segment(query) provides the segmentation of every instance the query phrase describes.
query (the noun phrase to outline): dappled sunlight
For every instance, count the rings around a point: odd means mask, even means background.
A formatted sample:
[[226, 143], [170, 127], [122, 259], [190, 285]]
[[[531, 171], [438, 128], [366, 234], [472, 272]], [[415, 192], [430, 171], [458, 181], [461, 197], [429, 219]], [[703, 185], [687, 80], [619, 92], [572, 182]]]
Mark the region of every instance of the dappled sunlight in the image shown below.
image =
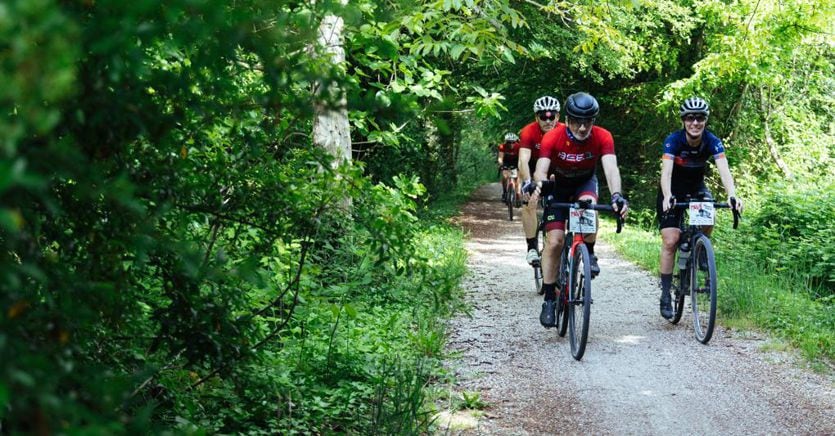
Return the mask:
[[629, 344], [631, 344], [636, 345], [641, 343], [644, 338], [645, 340], [645, 336], [629, 335], [624, 335], [614, 341], [618, 343]]

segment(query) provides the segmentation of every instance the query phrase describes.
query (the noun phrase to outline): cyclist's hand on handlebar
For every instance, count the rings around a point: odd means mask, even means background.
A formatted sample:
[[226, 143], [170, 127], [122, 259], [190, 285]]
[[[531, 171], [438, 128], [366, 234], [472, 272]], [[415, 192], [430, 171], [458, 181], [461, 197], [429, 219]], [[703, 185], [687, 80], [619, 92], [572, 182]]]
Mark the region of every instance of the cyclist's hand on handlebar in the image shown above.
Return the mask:
[[623, 218], [625, 218], [627, 214], [628, 210], [628, 201], [620, 192], [614, 192], [611, 197], [611, 201], [613, 209]]
[[743, 209], [743, 203], [740, 199], [733, 196], [729, 196], [728, 200], [728, 204], [732, 206], [734, 210], [741, 214]]
[[664, 196], [662, 202], [662, 210], [663, 212], [667, 212], [671, 210], [674, 206], [676, 203], [675, 197], [673, 196]]

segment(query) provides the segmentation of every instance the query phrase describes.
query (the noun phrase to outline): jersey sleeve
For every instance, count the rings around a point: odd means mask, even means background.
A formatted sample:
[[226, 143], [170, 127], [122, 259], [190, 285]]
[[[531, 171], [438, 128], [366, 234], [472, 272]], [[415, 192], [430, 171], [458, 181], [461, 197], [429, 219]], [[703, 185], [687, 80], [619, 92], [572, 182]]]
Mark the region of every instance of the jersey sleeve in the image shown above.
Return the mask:
[[712, 138], [710, 150], [714, 160], [722, 158], [725, 158], [725, 150], [721, 140], [713, 135], [711, 135]]
[[673, 135], [669, 135], [664, 141], [662, 155], [662, 159], [674, 160], [677, 152], [673, 139]]
[[603, 135], [601, 135], [599, 144], [600, 148], [600, 155], [602, 156], [610, 154], [615, 154], [615, 150], [613, 137], [611, 133], [607, 130], [601, 129]]
[[533, 149], [535, 148], [537, 138], [535, 137], [534, 132], [530, 128], [530, 124], [520, 131], [520, 140], [519, 142], [520, 148]]

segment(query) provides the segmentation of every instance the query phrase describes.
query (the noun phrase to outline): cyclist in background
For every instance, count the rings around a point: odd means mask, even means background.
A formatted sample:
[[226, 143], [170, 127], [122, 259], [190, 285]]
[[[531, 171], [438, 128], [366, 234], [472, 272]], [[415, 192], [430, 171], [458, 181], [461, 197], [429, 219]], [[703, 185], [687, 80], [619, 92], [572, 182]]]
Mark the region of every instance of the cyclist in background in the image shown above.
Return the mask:
[[[535, 174], [536, 183], [535, 192], [553, 195], [554, 202], [564, 202], [587, 200], [597, 203], [598, 193], [598, 182], [595, 172], [598, 161], [601, 162], [611, 195], [611, 202], [615, 211], [625, 218], [628, 208], [628, 203], [621, 193], [621, 179], [615, 154], [613, 137], [609, 131], [593, 124], [599, 113], [599, 104], [591, 94], [580, 92], [569, 96], [565, 102], [566, 124], [552, 130], [543, 137]], [[542, 259], [544, 300], [540, 317], [541, 325], [552, 328], [555, 324], [557, 304], [556, 280], [558, 264], [565, 239], [565, 222], [568, 217], [568, 210], [551, 208], [546, 204], [543, 218], [547, 239]], [[596, 234], [587, 234], [584, 239], [590, 255], [590, 266], [593, 278], [600, 271], [594, 251]], [[533, 186], [525, 186], [522, 190], [532, 190]]]
[[[505, 142], [499, 145], [498, 150], [498, 164], [501, 171], [502, 198], [503, 203], [507, 198], [507, 182], [510, 175], [510, 169], [517, 168], [518, 166], [519, 154], [519, 137], [514, 133], [510, 132], [505, 135], [504, 140]], [[517, 180], [516, 186], [519, 185]]]
[[[533, 107], [536, 119], [522, 128], [520, 135], [519, 167], [520, 180], [530, 183], [540, 154], [541, 141], [544, 135], [558, 126], [563, 126], [559, 121], [560, 104], [556, 98], [549, 96], [543, 96], [535, 100]], [[530, 264], [540, 260], [540, 255], [538, 251], [538, 222], [536, 214], [538, 196], [530, 197], [527, 193], [523, 193], [523, 200], [528, 201], [522, 209], [522, 221], [527, 247], [526, 261]]]
[[[674, 256], [680, 233], [679, 225], [683, 215], [683, 209], [671, 209], [672, 196], [681, 199], [688, 195], [711, 199], [712, 195], [705, 185], [704, 179], [707, 161], [712, 158], [718, 170], [724, 188], [729, 199], [734, 198], [736, 203], [735, 209], [742, 212], [742, 203], [735, 195], [735, 187], [721, 140], [705, 128], [710, 111], [708, 103], [703, 99], [695, 96], [684, 100], [680, 107], [680, 115], [683, 125], [683, 129], [673, 132], [665, 139], [663, 147], [661, 175], [656, 207], [662, 241], [662, 247], [660, 257], [660, 279], [661, 283], [660, 312], [663, 317], [669, 319], [673, 317], [673, 310], [671, 302], [671, 288]], [[709, 237], [713, 226], [704, 226], [703, 233]]]

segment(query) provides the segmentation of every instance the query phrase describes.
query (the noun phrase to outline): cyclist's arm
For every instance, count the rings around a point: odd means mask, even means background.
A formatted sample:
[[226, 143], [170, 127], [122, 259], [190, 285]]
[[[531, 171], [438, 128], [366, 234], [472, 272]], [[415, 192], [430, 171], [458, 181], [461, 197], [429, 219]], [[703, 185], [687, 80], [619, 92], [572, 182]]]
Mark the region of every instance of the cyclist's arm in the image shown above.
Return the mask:
[[522, 181], [530, 180], [532, 175], [529, 172], [529, 163], [531, 156], [531, 150], [527, 148], [519, 148], [518, 168], [519, 180]]
[[499, 150], [498, 157], [497, 161], [499, 165], [499, 166], [503, 165], [504, 152], [500, 151]]
[[721, 178], [721, 180], [728, 197], [735, 197], [735, 187], [733, 178], [730, 172], [729, 165], [727, 159], [723, 157], [715, 159], [715, 163]]
[[617, 157], [613, 154], [606, 154], [601, 157], [601, 161], [609, 189], [610, 193], [622, 192], [621, 179], [617, 162]]
[[[546, 181], [548, 178], [548, 171], [550, 167], [551, 159], [549, 158], [541, 157], [537, 160], [536, 169], [535, 167], [534, 181], [539, 182]], [[541, 186], [541, 184], [538, 185]]]
[[671, 183], [674, 161], [670, 158], [662, 158], [662, 163], [660, 185], [663, 197], [667, 202], [669, 199], [672, 195], [671, 188]]
[[731, 196], [736, 199], [736, 208], [740, 213], [742, 210], [742, 201], [738, 198], [736, 198], [735, 187], [734, 181], [730, 171], [728, 162], [725, 156], [713, 159], [716, 165], [725, 190], [730, 201]]

